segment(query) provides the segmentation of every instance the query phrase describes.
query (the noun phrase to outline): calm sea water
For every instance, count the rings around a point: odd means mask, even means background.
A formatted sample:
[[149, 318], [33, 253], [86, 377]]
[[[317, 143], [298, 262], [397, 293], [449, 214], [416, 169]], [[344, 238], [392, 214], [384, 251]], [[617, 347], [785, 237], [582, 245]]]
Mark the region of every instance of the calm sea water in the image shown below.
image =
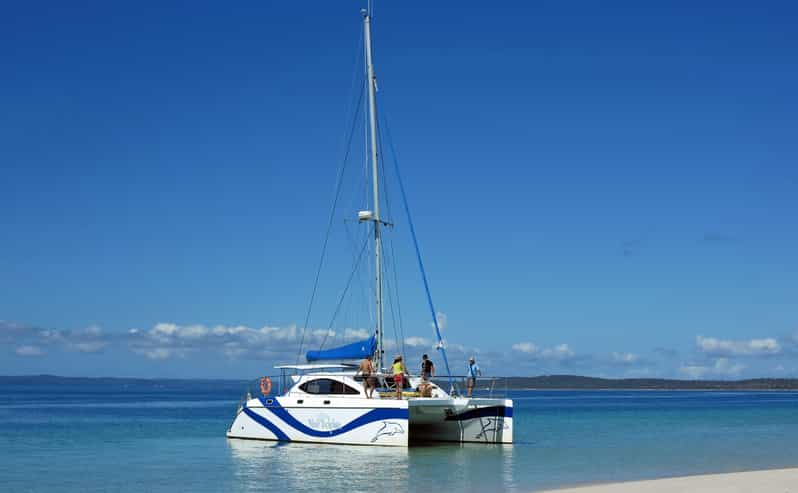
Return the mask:
[[624, 480], [701, 473], [798, 466], [798, 392], [772, 392], [528, 391], [514, 392], [515, 442], [514, 446], [440, 445], [404, 449], [346, 446], [328, 446], [229, 440], [224, 436], [242, 392], [241, 385], [227, 383], [157, 382], [130, 384], [34, 385], [30, 386], [0, 385], [0, 490], [13, 492], [92, 491], [202, 492], [277, 491], [373, 491], [375, 487], [387, 491], [429, 491], [445, 487], [447, 491], [507, 490], [523, 491], [588, 482]]

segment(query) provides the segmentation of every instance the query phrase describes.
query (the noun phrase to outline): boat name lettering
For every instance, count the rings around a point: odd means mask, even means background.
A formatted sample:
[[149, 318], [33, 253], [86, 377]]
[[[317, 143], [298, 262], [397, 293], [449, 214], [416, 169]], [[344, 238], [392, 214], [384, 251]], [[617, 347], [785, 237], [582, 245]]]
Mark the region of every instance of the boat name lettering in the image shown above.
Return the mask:
[[321, 415], [316, 417], [308, 419], [308, 425], [313, 428], [319, 430], [334, 430], [342, 427], [342, 425], [336, 420], [326, 415]]

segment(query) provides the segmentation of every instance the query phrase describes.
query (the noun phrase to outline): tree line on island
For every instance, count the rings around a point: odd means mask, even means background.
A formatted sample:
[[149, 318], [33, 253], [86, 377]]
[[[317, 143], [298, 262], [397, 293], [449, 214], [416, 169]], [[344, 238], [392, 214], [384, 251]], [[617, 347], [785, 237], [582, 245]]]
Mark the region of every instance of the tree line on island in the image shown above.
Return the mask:
[[513, 390], [530, 389], [598, 390], [604, 389], [627, 390], [798, 390], [798, 379], [770, 378], [763, 378], [739, 380], [690, 380], [647, 378], [624, 378], [620, 379], [591, 377], [572, 375], [544, 375], [531, 377], [507, 377], [506, 387]]

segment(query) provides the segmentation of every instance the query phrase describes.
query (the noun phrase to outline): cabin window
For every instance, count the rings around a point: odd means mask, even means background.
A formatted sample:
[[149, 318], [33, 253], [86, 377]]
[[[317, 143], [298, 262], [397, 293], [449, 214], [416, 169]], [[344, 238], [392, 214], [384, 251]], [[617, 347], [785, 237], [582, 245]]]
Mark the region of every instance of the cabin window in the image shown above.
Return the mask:
[[299, 388], [303, 391], [309, 394], [339, 394], [358, 395], [360, 392], [342, 382], [330, 379], [316, 379], [304, 383]]

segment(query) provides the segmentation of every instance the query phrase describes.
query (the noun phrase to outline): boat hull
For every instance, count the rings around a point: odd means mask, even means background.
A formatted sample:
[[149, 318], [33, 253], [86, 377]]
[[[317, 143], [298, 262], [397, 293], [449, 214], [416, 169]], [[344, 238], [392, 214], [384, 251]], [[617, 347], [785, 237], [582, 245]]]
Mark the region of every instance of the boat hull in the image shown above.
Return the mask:
[[513, 443], [513, 401], [508, 399], [472, 398], [444, 398], [442, 399], [419, 399], [410, 401], [409, 417], [412, 441], [440, 441], [486, 443]]
[[512, 443], [512, 401], [504, 399], [462, 398], [428, 398], [405, 400], [336, 398], [313, 398], [276, 397], [251, 399], [240, 408], [227, 433], [228, 438], [256, 439], [280, 441], [407, 447], [412, 442], [439, 441], [489, 443]]
[[409, 434], [407, 401], [388, 401], [339, 398], [302, 398], [277, 397], [268, 399], [261, 398], [248, 401], [240, 410], [227, 432], [228, 438], [237, 438], [320, 443], [407, 447]]

